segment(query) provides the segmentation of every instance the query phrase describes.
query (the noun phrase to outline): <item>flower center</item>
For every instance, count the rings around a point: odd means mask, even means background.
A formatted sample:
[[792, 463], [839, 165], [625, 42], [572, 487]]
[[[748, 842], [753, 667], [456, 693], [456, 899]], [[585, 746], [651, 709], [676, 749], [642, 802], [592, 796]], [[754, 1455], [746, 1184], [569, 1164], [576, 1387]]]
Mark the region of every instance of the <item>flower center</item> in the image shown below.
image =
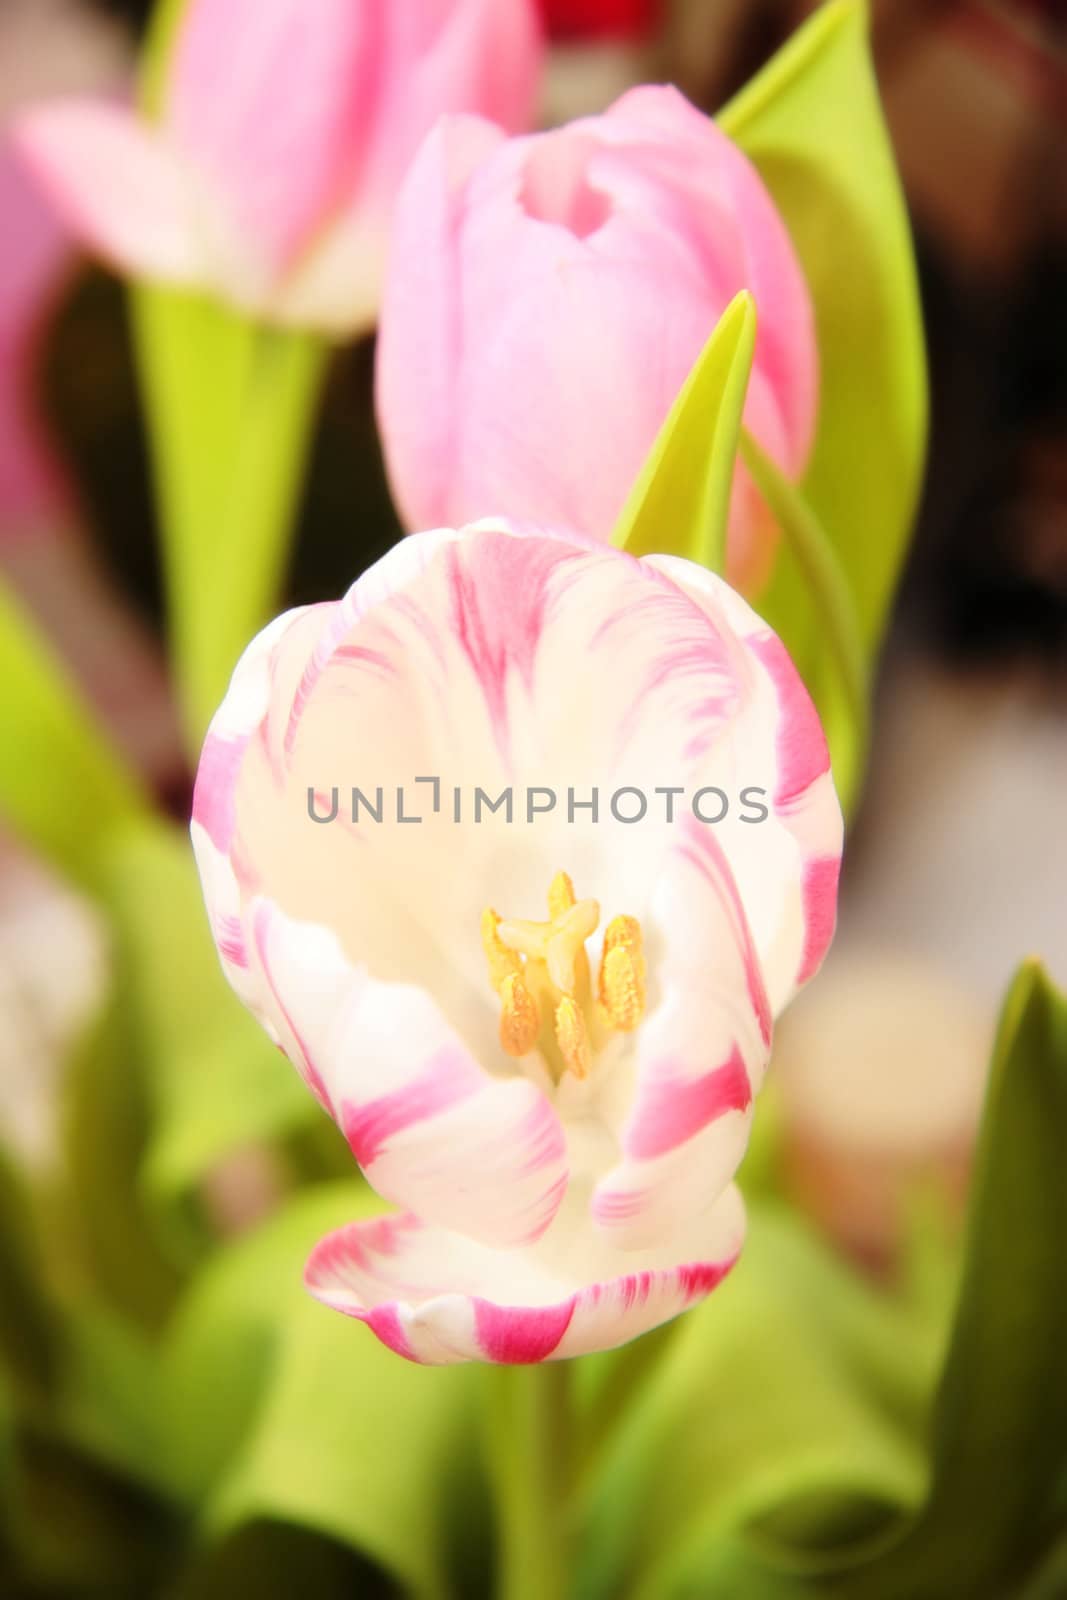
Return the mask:
[[490, 907], [482, 913], [481, 935], [491, 982], [501, 1001], [500, 1038], [504, 1051], [517, 1058], [537, 1049], [558, 1083], [566, 1070], [583, 1079], [590, 1073], [593, 1057], [612, 1033], [633, 1031], [644, 1015], [646, 967], [638, 919], [619, 915], [606, 927], [595, 993], [585, 943], [600, 924], [600, 906], [594, 899], [577, 900], [569, 875], [558, 871], [548, 890], [548, 919], [543, 922], [503, 919]]

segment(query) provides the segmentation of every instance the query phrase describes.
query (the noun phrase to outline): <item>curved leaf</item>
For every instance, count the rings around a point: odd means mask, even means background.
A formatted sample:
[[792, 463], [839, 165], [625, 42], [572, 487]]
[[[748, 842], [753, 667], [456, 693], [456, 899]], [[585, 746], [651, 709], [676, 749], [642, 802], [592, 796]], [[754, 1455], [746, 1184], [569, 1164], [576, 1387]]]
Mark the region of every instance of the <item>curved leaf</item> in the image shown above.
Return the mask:
[[755, 340], [755, 312], [752, 296], [742, 292], [731, 302], [705, 346], [659, 434], [613, 534], [613, 542], [636, 556], [659, 551], [702, 563], [716, 572], [723, 572], [730, 488]]
[[[720, 114], [719, 123], [757, 165], [790, 229], [814, 298], [821, 372], [818, 434], [804, 485], [805, 497], [835, 547], [854, 597], [861, 639], [870, 654], [879, 646], [917, 503], [925, 450], [927, 397], [921, 314], [907, 214], [870, 59], [866, 7], [858, 0], [830, 0]], [[801, 572], [786, 546], [759, 609], [782, 635], [812, 685], [820, 642], [817, 620], [807, 607]]]
[[218, 1538], [255, 1520], [271, 1519], [315, 1529], [364, 1553], [418, 1596], [444, 1594], [451, 1523], [478, 1542], [481, 1514], [474, 1404], [479, 1375], [474, 1368], [423, 1369], [397, 1358], [363, 1328], [312, 1300], [302, 1286], [303, 1265], [312, 1245], [324, 1232], [377, 1207], [356, 1183], [307, 1190], [257, 1233], [225, 1250], [205, 1272], [178, 1317], [165, 1359], [175, 1486], [202, 1512], [205, 1534]]

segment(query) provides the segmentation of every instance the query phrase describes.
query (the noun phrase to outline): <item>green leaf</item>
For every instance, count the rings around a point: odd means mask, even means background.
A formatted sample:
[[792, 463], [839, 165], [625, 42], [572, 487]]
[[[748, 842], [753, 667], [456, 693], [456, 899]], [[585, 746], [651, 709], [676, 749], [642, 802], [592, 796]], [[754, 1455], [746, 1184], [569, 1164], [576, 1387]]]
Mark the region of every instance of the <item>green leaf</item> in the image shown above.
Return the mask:
[[143, 1072], [149, 1106], [150, 1131], [143, 1174], [150, 1192], [160, 1201], [173, 1201], [203, 1177], [215, 1162], [234, 1147], [302, 1127], [322, 1115], [292, 1067], [281, 1057], [226, 984], [212, 940], [188, 839], [161, 823], [127, 832], [109, 852], [102, 868], [115, 935], [118, 1002], [128, 1033], [128, 1055]]
[[6, 1377], [13, 1387], [25, 1386], [36, 1396], [47, 1394], [56, 1379], [57, 1355], [50, 1307], [39, 1269], [39, 1243], [30, 1199], [19, 1175], [0, 1150], [0, 1377]]
[[755, 340], [755, 310], [751, 295], [742, 292], [731, 302], [705, 346], [659, 434], [612, 536], [614, 544], [637, 556], [658, 551], [700, 562], [716, 572], [723, 572], [729, 499], [741, 420]]
[[1027, 964], [1016, 978], [1002, 1011], [976, 1164], [968, 1248], [955, 1323], [934, 1412], [931, 1486], [923, 1508], [897, 1547], [871, 1568], [857, 1594], [887, 1600], [906, 1594], [913, 1600], [1013, 1594], [1062, 1524], [1062, 1494], [1067, 1466], [1067, 1172], [1062, 1154], [1067, 1122], [1067, 1001], [1036, 964]]
[[0, 679], [4, 687], [0, 702], [0, 812], [17, 833], [64, 874], [84, 886], [94, 887], [91, 865], [94, 850], [114, 831], [145, 812], [146, 800], [138, 782], [120, 758], [50, 646], [10, 591], [0, 582]]
[[[752, 158], [783, 215], [798, 251], [814, 298], [821, 370], [818, 433], [804, 488], [805, 499], [833, 544], [853, 595], [861, 639], [869, 655], [879, 646], [917, 503], [925, 450], [927, 398], [921, 315], [907, 214], [870, 59], [866, 7], [857, 0], [832, 0], [810, 20], [720, 114], [719, 124]], [[818, 617], [809, 605], [803, 573], [787, 544], [759, 609], [783, 637], [812, 687], [821, 643]]]
[[[589, 1485], [583, 1564], [575, 1590], [588, 1600], [628, 1593], [661, 1600], [677, 1594], [717, 1592], [700, 1585], [709, 1554], [756, 1521], [786, 1516], [821, 1528], [829, 1505], [838, 1524], [865, 1529], [918, 1502], [924, 1482], [918, 1425], [936, 1346], [907, 1310], [868, 1288], [790, 1215], [754, 1205], [745, 1250], [728, 1281], [683, 1321], [605, 1450]], [[752, 1586], [738, 1596], [775, 1592]]]
[[203, 1274], [177, 1320], [166, 1358], [175, 1485], [203, 1512], [205, 1534], [217, 1538], [264, 1517], [310, 1528], [362, 1551], [419, 1597], [445, 1593], [450, 1525], [476, 1541], [481, 1537], [482, 1489], [478, 1479], [474, 1399], [479, 1375], [473, 1367], [422, 1369], [393, 1355], [361, 1326], [311, 1300], [301, 1283], [304, 1261], [319, 1236], [373, 1209], [365, 1189], [353, 1183], [306, 1191], [257, 1233], [222, 1252]]
[[57, 1201], [61, 1238], [72, 1250], [79, 1274], [95, 1296], [146, 1329], [160, 1325], [171, 1305], [177, 1288], [177, 1274], [167, 1258], [158, 1228], [145, 1206], [139, 1179], [149, 1132], [144, 1059], [133, 1052], [127, 1019], [117, 996], [111, 995], [72, 1053], [65, 1080], [63, 1114], [64, 1184]]
[[234, 1596], [254, 1595], [257, 1600], [293, 1600], [293, 1596], [306, 1595], [315, 1600], [389, 1600], [399, 1594], [398, 1587], [349, 1548], [308, 1530], [265, 1519], [246, 1524], [227, 1539], [198, 1556], [180, 1582], [167, 1594], [167, 1600], [233, 1600]]
[[869, 740], [870, 675], [858, 626], [855, 602], [834, 547], [802, 493], [781, 472], [747, 432], [742, 433], [741, 456], [780, 529], [804, 585], [808, 607], [817, 622], [827, 661], [834, 673], [823, 691], [822, 715], [830, 747], [835, 780], [846, 814], [850, 809], [863, 774]]

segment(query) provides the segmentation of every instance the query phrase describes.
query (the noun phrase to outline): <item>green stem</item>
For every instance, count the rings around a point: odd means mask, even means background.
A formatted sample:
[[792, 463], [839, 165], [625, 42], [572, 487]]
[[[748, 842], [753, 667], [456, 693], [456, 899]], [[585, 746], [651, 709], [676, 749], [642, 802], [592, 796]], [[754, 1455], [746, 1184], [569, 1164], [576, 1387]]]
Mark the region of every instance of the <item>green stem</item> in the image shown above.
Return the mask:
[[[807, 587], [825, 641], [827, 654], [834, 663], [837, 687], [848, 726], [848, 750], [840, 742], [835, 753], [835, 777], [847, 813], [866, 763], [869, 740], [869, 712], [870, 678], [853, 596], [836, 552], [822, 526], [797, 487], [784, 476], [747, 431], [741, 431], [740, 454], [791, 549]], [[835, 741], [830, 728], [832, 752]]]
[[488, 1369], [491, 1386], [489, 1456], [498, 1520], [498, 1600], [563, 1600], [569, 1585], [569, 1526], [572, 1460], [569, 1362], [560, 1361], [528, 1366], [504, 1366]]
[[264, 327], [207, 298], [139, 284], [132, 296], [139, 357], [150, 429], [164, 546], [170, 631], [177, 683], [190, 751], [195, 755], [242, 650], [275, 609], [285, 566], [328, 349], [322, 341], [305, 333]]

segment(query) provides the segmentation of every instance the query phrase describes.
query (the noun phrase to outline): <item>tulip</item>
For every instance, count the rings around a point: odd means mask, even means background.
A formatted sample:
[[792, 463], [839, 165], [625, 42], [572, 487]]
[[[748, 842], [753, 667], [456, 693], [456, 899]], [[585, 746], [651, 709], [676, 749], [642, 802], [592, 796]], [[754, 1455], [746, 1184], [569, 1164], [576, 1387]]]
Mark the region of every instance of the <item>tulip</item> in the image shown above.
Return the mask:
[[[307, 1285], [320, 1300], [367, 1323], [390, 1348], [417, 1362], [531, 1362], [612, 1347], [670, 1318], [710, 1292], [738, 1257], [745, 1218], [732, 1178], [743, 1152], [775, 1014], [818, 967], [833, 932], [842, 824], [817, 716], [779, 640], [718, 577], [674, 557], [635, 558], [571, 534], [486, 523], [403, 539], [338, 602], [294, 610], [276, 620], [248, 647], [206, 740], [196, 785], [192, 834], [214, 936], [229, 981], [338, 1123], [371, 1185], [401, 1211], [352, 1224], [318, 1243], [307, 1266]], [[705, 822], [722, 808], [698, 793], [741, 783], [763, 789], [765, 820]], [[641, 822], [619, 820], [607, 800], [626, 789], [623, 816], [637, 812], [636, 789], [654, 802]], [[471, 807], [476, 790], [497, 806]]]
[[[607, 539], [677, 394], [724, 309], [740, 289], [752, 291], [760, 324], [744, 422], [767, 453], [791, 478], [800, 475], [810, 447], [815, 417], [816, 359], [811, 301], [790, 239], [757, 173], [731, 141], [672, 88], [645, 87], [627, 93], [606, 113], [539, 136], [511, 140], [479, 118], [449, 118], [430, 136], [412, 167], [394, 215], [378, 357], [378, 409], [394, 493], [408, 527], [455, 525], [489, 514], [519, 514]], [[759, 586], [773, 552], [773, 531], [749, 478], [739, 471], [731, 512], [729, 576], [749, 592]]]
[[510, 128], [529, 125], [540, 65], [539, 28], [528, 0], [352, 0], [191, 0], [174, 44], [162, 121], [156, 126], [111, 103], [82, 99], [42, 105], [22, 118], [21, 140], [26, 157], [88, 247], [127, 274], [208, 291], [259, 317], [345, 336], [374, 322], [388, 218], [397, 188], [424, 134], [444, 111], [478, 111]]

